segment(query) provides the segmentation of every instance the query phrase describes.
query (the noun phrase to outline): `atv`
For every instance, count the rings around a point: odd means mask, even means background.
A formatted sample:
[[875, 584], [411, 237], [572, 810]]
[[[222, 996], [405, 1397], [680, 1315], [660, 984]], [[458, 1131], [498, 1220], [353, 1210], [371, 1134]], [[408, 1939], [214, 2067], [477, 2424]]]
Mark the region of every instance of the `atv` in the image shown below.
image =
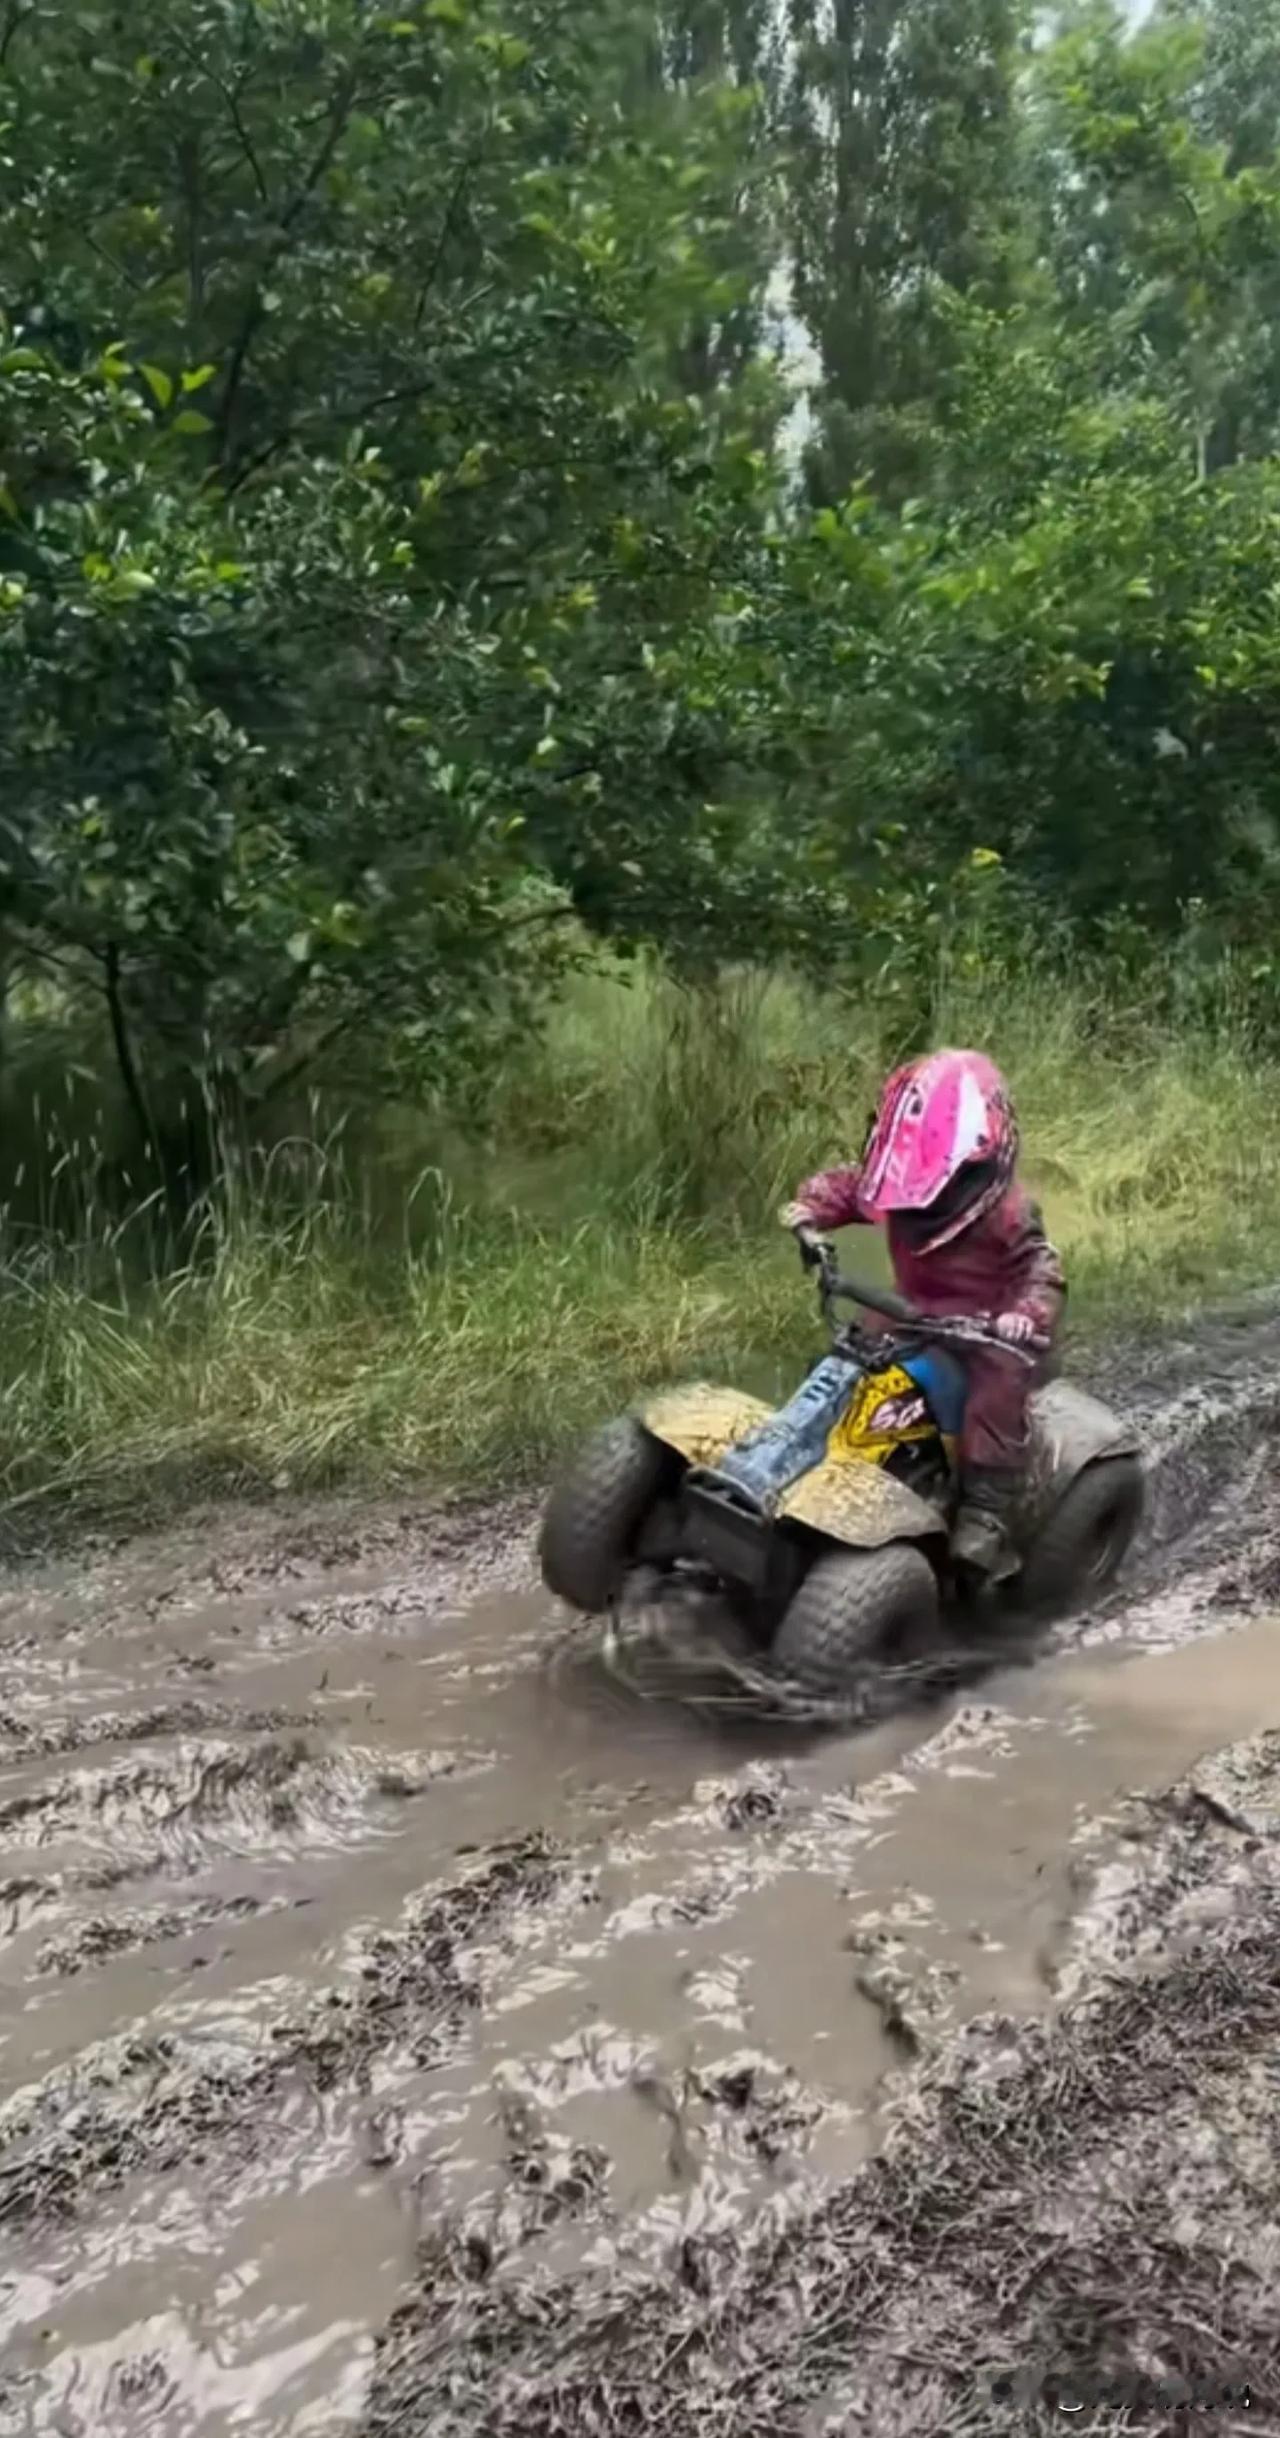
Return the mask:
[[[731, 1389], [696, 1384], [667, 1391], [590, 1438], [548, 1499], [539, 1540], [543, 1579], [551, 1593], [585, 1615], [604, 1614], [621, 1598], [633, 1568], [710, 1575], [767, 1650], [769, 1671], [823, 1699], [840, 1698], [870, 1665], [929, 1643], [943, 1607], [962, 1616], [968, 1594], [949, 1563], [949, 1539], [958, 1493], [957, 1451], [966, 1397], [963, 1349], [991, 1344], [1017, 1354], [974, 1317], [928, 1318], [890, 1291], [839, 1275], [833, 1248], [807, 1228], [796, 1231], [805, 1265], [815, 1270], [830, 1346], [779, 1410]], [[1128, 1551], [1143, 1513], [1145, 1478], [1137, 1439], [1100, 1402], [1069, 1382], [1051, 1378], [1033, 1394], [1032, 1460], [1013, 1532], [1019, 1571], [993, 1596], [1035, 1613], [1063, 1607], [1110, 1581]]]

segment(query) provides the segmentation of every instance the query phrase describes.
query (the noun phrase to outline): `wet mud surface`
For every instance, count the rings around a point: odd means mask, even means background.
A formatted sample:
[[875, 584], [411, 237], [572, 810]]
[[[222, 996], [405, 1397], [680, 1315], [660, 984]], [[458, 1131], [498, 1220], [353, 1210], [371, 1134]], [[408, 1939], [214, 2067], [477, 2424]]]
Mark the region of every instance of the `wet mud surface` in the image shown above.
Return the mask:
[[[594, 1636], [557, 1618], [531, 1582], [531, 1506], [214, 1514], [172, 1532], [25, 1563], [0, 1580], [0, 2435], [512, 2433], [945, 2432], [1077, 2428], [1280, 2428], [1280, 1318], [1264, 1308], [1117, 1367], [1100, 1386], [1140, 1421], [1153, 1463], [1150, 1530], [1120, 1589], [1034, 1646], [1016, 1634], [950, 1687], [897, 1686], [862, 1729], [820, 1733], [675, 1686], [668, 1653], [611, 1675]], [[1155, 2386], [1116, 2401], [1134, 2375], [1248, 2381], [1199, 2422]], [[1034, 2373], [1078, 2381], [1064, 2405]]]

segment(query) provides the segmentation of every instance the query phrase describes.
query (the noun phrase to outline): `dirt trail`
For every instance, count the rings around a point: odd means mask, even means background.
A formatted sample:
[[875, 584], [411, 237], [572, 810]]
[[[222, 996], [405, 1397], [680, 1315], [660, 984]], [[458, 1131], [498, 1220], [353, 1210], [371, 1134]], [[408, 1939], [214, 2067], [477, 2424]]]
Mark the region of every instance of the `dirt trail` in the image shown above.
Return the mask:
[[[197, 1518], [185, 1531], [14, 1571], [0, 1590], [0, 2435], [412, 2432], [1030, 2428], [1037, 2407], [974, 2386], [1036, 2340], [1026, 2278], [1082, 2209], [1098, 2259], [1062, 2288], [1057, 2346], [1108, 2291], [1097, 2261], [1140, 2236], [1098, 2162], [1112, 2136], [1153, 2192], [1176, 2124], [1189, 2227], [1210, 2195], [1236, 2248], [1204, 2307], [1223, 2341], [1262, 2343], [1249, 2312], [1277, 2269], [1258, 2249], [1276, 2194], [1276, 2139], [1254, 2087], [1280, 2032], [1279, 1747], [1252, 1746], [1239, 1783], [1195, 1778], [1204, 1755], [1280, 1722], [1280, 1321], [1262, 1311], [1129, 1368], [1118, 1388], [1156, 1453], [1151, 1534], [1121, 1598], [1060, 1632], [1041, 1656], [856, 1734], [820, 1737], [626, 1695], [530, 1585], [530, 1510]], [[1204, 2131], [1209, 2086], [1248, 2168], [1224, 2165]], [[1030, 2186], [1044, 2183], [1019, 2235], [1008, 2221], [1009, 2174]], [[1150, 2119], [1137, 2077], [1143, 2039], [1166, 2127]], [[1126, 1806], [1125, 1790], [1182, 1785], [1173, 1807]], [[1148, 1977], [1096, 1998], [1099, 1975], [1138, 1960]], [[1174, 1973], [1185, 2039], [1152, 1995]], [[617, 2333], [618, 2288], [633, 2299], [632, 2348]], [[909, 2287], [922, 2368], [900, 2324]], [[1259, 2392], [1242, 2427], [1271, 2427]], [[1187, 2059], [1202, 2036], [1203, 2092]]]

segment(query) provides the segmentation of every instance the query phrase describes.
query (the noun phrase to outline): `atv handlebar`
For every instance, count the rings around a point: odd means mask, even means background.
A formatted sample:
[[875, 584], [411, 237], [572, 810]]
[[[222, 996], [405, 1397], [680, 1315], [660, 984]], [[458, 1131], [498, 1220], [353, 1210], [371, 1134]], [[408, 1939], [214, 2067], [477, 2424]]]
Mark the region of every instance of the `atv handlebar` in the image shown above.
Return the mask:
[[824, 1317], [831, 1322], [835, 1303], [848, 1302], [860, 1305], [893, 1323], [896, 1329], [905, 1330], [934, 1343], [974, 1347], [988, 1347], [1034, 1365], [1043, 1349], [1016, 1344], [1000, 1336], [987, 1322], [973, 1315], [928, 1316], [891, 1290], [844, 1277], [839, 1272], [835, 1247], [813, 1227], [805, 1224], [794, 1229], [804, 1268], [819, 1272], [819, 1298]]

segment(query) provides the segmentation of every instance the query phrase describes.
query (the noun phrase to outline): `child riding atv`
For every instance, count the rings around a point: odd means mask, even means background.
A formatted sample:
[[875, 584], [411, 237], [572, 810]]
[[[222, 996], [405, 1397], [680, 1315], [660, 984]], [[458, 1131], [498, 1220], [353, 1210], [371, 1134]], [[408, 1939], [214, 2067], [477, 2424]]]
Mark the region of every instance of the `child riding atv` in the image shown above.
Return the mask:
[[1066, 1286], [1060, 1262], [1017, 1175], [1018, 1128], [1006, 1080], [988, 1058], [974, 1051], [943, 1050], [896, 1070], [884, 1088], [862, 1160], [812, 1177], [780, 1214], [784, 1226], [834, 1230], [850, 1224], [884, 1224], [897, 1287], [923, 1313], [981, 1315], [1010, 1351], [978, 1346], [963, 1354], [969, 1385], [961, 1444], [961, 1499], [951, 1538], [956, 1566], [977, 1580], [1001, 1581], [1017, 1571], [1018, 1559], [1009, 1526], [1023, 1485], [1028, 1455], [1031, 1395], [1043, 1375], [1065, 1304]]
[[[816, 1281], [829, 1346], [779, 1406], [707, 1379], [675, 1382], [593, 1432], [547, 1498], [539, 1544], [543, 1580], [554, 1596], [586, 1617], [608, 1613], [642, 1572], [662, 1585], [717, 1589], [773, 1675], [811, 1697], [843, 1703], [872, 1669], [928, 1653], [945, 1616], [962, 1643], [969, 1623], [1016, 1608], [1031, 1617], [1057, 1612], [1109, 1585], [1134, 1540], [1146, 1503], [1141, 1449], [1133, 1429], [1072, 1381], [1044, 1377], [1065, 1294], [1059, 1263], [1014, 1175], [1018, 1139], [1007, 1091], [994, 1066], [974, 1052], [942, 1052], [892, 1077], [860, 1165], [815, 1179], [783, 1214]], [[901, 1293], [843, 1274], [814, 1222], [833, 1228], [851, 1220], [886, 1222]]]

